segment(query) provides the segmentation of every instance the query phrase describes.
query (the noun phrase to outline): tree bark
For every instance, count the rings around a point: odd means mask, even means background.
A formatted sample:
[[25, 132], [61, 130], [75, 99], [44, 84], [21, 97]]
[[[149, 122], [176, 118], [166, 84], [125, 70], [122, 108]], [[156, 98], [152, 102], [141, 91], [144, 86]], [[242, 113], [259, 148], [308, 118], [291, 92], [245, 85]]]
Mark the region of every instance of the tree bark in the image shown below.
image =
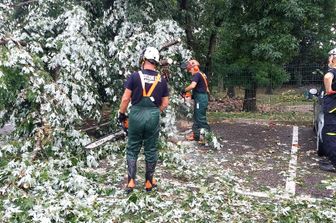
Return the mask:
[[265, 93], [269, 95], [272, 95], [274, 91], [274, 87], [271, 75], [269, 73], [268, 77], [270, 81], [266, 88], [266, 92]]
[[212, 55], [214, 51], [216, 45], [217, 31], [218, 30], [213, 30], [209, 38], [209, 42], [208, 49], [207, 53], [205, 66], [205, 70], [210, 78], [208, 79], [211, 81], [213, 75], [212, 72]]
[[33, 3], [38, 2], [38, 0], [26, 0], [28, 1], [24, 1], [19, 3], [14, 4], [14, 3], [7, 6], [12, 7], [19, 7]]
[[220, 93], [224, 91], [224, 87], [223, 80], [224, 79], [222, 75], [217, 75], [217, 82], [218, 80], [217, 85], [217, 89], [218, 93]]
[[194, 42], [193, 38], [192, 29], [193, 31], [192, 23], [192, 19], [190, 15], [188, 0], [181, 0], [180, 5], [180, 9], [182, 17], [183, 25], [185, 29], [186, 37], [187, 48], [189, 49], [193, 49], [194, 44], [192, 43]]
[[228, 89], [227, 94], [229, 98], [234, 98], [236, 96], [234, 86], [229, 86]]
[[256, 94], [257, 86], [255, 82], [253, 82], [251, 87], [245, 89], [245, 93], [243, 107], [243, 111], [250, 112], [255, 112], [257, 111], [256, 100]]
[[0, 45], [4, 45], [8, 44], [9, 41], [13, 41], [17, 46], [25, 46], [28, 44], [24, 41], [17, 41], [9, 38], [5, 39], [6, 38], [0, 38]]
[[272, 84], [269, 84], [266, 89], [266, 94], [271, 95], [273, 94], [273, 88]]
[[[208, 74], [210, 82], [213, 76], [212, 63], [212, 56], [215, 50], [216, 45], [217, 41], [217, 36], [219, 27], [221, 26], [223, 22], [223, 18], [221, 18], [221, 19], [213, 21], [213, 28], [211, 29], [211, 33], [209, 39], [207, 55], [206, 59], [205, 68]], [[210, 86], [212, 85], [210, 84], [209, 84]]]

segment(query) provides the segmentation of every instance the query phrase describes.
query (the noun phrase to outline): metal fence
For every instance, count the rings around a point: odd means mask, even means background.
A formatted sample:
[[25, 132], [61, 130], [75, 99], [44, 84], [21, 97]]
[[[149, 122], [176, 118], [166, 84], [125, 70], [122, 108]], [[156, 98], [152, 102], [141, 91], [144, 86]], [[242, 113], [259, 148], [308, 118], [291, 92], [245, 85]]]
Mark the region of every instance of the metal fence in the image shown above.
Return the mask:
[[291, 65], [285, 66], [285, 70], [289, 73], [290, 77], [289, 81], [283, 84], [288, 85], [302, 87], [300, 86], [318, 85], [320, 86], [323, 80], [323, 76], [327, 71], [327, 66], [322, 66], [318, 64], [294, 64], [296, 65]]
[[[288, 65], [284, 68], [288, 74], [288, 80], [279, 86], [272, 88], [274, 85], [259, 87], [255, 93], [255, 97], [257, 109], [257, 113], [268, 114], [270, 119], [276, 119], [282, 115], [283, 119], [300, 121], [309, 123], [313, 120], [314, 112], [314, 104], [316, 100], [308, 91], [312, 88], [321, 89], [323, 85], [323, 76], [327, 71], [327, 67], [316, 64], [297, 64], [293, 65]], [[222, 102], [220, 105], [215, 105], [212, 111], [237, 112], [242, 111], [243, 109], [244, 100], [246, 100], [246, 92], [243, 86], [238, 85], [229, 87], [225, 85], [230, 80], [226, 80], [225, 75], [221, 77], [219, 76], [212, 84], [214, 92], [214, 98]], [[244, 79], [243, 75], [240, 79]]]

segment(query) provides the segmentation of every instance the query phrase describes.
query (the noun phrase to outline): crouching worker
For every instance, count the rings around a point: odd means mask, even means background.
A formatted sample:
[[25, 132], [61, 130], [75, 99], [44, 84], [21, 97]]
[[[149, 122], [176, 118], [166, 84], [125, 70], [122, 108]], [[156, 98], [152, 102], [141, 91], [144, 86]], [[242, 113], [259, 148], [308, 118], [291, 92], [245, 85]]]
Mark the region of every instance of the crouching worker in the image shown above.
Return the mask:
[[320, 163], [320, 168], [325, 171], [336, 172], [336, 77], [335, 79], [336, 71], [336, 48], [329, 52], [329, 62], [328, 64], [329, 68], [328, 72], [324, 76], [324, 85], [326, 94], [323, 98], [324, 102], [323, 101], [324, 126], [322, 131], [323, 137], [323, 149], [327, 156], [330, 162], [324, 163]]
[[156, 68], [159, 64], [159, 51], [152, 47], [148, 47], [143, 52], [140, 59], [141, 65], [141, 70], [137, 72], [132, 73], [125, 83], [125, 90], [121, 101], [118, 118], [121, 123], [127, 118], [126, 111], [130, 101], [132, 105], [128, 117], [128, 133], [127, 156], [128, 181], [126, 190], [129, 192], [133, 191], [136, 185], [136, 176], [138, 155], [143, 144], [146, 164], [145, 187], [146, 191], [151, 191], [157, 185], [156, 181], [153, 177], [158, 157], [157, 152], [157, 145], [160, 127], [160, 113], [167, 107], [169, 102], [168, 95], [168, 88], [166, 80], [160, 75]]
[[208, 108], [208, 104], [209, 98], [208, 99], [209, 91], [207, 78], [204, 73], [200, 71], [199, 67], [200, 65], [198, 61], [194, 60], [189, 60], [186, 65], [186, 70], [192, 74], [192, 80], [190, 85], [186, 87], [181, 90], [181, 95], [186, 95], [186, 93], [192, 90], [192, 98], [194, 99], [194, 103], [193, 122], [192, 131], [193, 131], [191, 135], [187, 136], [187, 140], [191, 141], [195, 140], [196, 141], [200, 141], [200, 129], [204, 129], [210, 132], [210, 127], [207, 121], [206, 113]]

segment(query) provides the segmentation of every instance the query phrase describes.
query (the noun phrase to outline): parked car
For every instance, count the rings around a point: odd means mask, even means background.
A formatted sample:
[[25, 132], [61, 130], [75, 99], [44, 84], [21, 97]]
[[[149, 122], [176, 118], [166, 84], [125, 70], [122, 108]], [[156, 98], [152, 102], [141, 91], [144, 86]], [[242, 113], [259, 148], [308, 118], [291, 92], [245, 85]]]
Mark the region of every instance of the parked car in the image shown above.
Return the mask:
[[324, 89], [318, 90], [314, 88], [313, 88], [309, 90], [309, 93], [314, 96], [317, 97], [317, 100], [314, 100], [314, 110], [313, 108], [314, 114], [313, 125], [314, 131], [316, 135], [316, 142], [317, 154], [320, 156], [325, 156], [325, 153], [323, 147], [323, 136], [322, 131], [324, 126], [324, 122], [323, 103]]

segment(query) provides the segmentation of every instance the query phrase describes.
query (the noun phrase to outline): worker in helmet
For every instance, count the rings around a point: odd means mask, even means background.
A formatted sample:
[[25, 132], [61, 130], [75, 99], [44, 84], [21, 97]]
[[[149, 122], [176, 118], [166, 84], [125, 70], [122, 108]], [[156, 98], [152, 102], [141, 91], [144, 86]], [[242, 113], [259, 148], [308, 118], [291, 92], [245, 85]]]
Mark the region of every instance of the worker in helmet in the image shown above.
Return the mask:
[[325, 171], [336, 172], [336, 77], [335, 79], [336, 71], [336, 48], [329, 52], [328, 64], [329, 68], [328, 72], [324, 76], [324, 85], [326, 94], [323, 99], [324, 100], [323, 105], [324, 120], [324, 124], [322, 132], [323, 136], [323, 150], [325, 154], [328, 158], [330, 162], [324, 162], [320, 163], [320, 168]]
[[200, 129], [204, 129], [210, 132], [210, 127], [207, 121], [206, 113], [207, 111], [209, 97], [208, 99], [209, 92], [208, 83], [206, 75], [202, 72], [201, 72], [199, 68], [200, 64], [197, 60], [192, 59], [187, 62], [186, 66], [186, 70], [192, 74], [192, 80], [190, 86], [184, 87], [181, 91], [181, 95], [185, 97], [186, 93], [192, 91], [192, 97], [194, 100], [194, 108], [193, 119], [192, 134], [187, 136], [187, 140], [194, 141], [201, 141], [200, 134]]
[[[159, 51], [153, 47], [147, 47], [140, 56], [141, 70], [132, 73], [125, 83], [125, 90], [121, 100], [118, 118], [120, 122], [124, 122], [128, 117], [128, 132], [127, 155], [128, 180], [127, 185], [127, 192], [132, 192], [136, 185], [136, 175], [138, 155], [143, 144], [144, 150], [146, 166], [145, 181], [145, 188], [147, 191], [151, 191], [153, 187], [156, 187], [156, 181], [153, 177], [158, 157], [157, 152], [157, 145], [160, 127], [160, 112], [164, 111], [169, 102], [169, 94], [166, 80], [160, 75], [156, 68], [159, 64]], [[131, 107], [127, 118], [126, 113], [128, 105], [131, 101]]]

